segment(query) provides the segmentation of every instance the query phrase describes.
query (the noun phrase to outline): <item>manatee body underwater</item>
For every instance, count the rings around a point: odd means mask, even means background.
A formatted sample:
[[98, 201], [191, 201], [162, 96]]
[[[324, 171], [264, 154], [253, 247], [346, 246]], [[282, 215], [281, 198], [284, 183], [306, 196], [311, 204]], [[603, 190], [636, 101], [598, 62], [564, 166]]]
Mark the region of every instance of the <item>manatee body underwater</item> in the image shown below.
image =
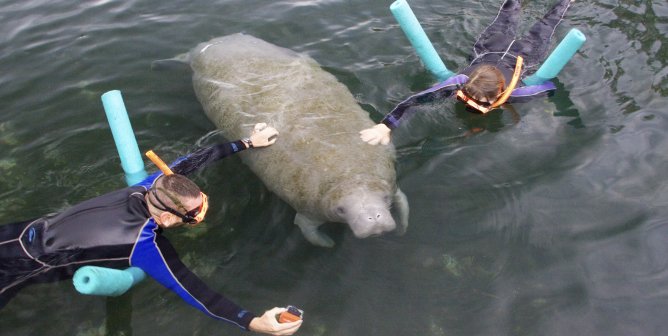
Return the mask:
[[[393, 146], [371, 146], [360, 140], [358, 131], [375, 125], [366, 112], [361, 109], [348, 89], [332, 75], [322, 69], [316, 61], [309, 57], [244, 34], [233, 34], [202, 43], [190, 52], [189, 58], [193, 73], [194, 90], [207, 115], [228, 139], [244, 138], [256, 123], [264, 122], [276, 128], [280, 134], [277, 142], [272, 146], [240, 153], [241, 159], [263, 181], [267, 188], [293, 207], [297, 213], [294, 221], [299, 227], [307, 240], [316, 245], [331, 247], [335, 242], [317, 228], [325, 222], [347, 223], [356, 237], [363, 238], [395, 230], [403, 234], [408, 224], [408, 205], [406, 197], [396, 186], [395, 155]], [[392, 217], [391, 206], [396, 210], [397, 221]]]

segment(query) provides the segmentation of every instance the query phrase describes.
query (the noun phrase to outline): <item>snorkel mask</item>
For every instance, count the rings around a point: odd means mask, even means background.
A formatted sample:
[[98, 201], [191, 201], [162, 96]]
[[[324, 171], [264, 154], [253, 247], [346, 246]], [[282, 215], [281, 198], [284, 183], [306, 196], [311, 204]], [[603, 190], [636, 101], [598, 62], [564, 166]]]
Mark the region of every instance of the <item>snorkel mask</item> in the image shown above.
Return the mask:
[[[192, 226], [199, 224], [205, 217], [208, 207], [208, 196], [202, 192], [200, 192], [202, 200], [202, 204], [195, 208], [184, 213], [182, 213], [166, 205], [158, 196], [156, 189], [152, 187], [150, 190], [153, 198], [158, 201], [159, 205], [152, 202], [150, 197], [148, 198], [152, 205], [158, 209], [174, 214], [184, 222]], [[172, 170], [151, 150], [150, 150], [144, 154], [162, 171], [165, 176], [174, 174]]]
[[467, 108], [470, 108], [480, 113], [485, 114], [492, 110], [497, 108], [506, 102], [517, 85], [520, 76], [523, 63], [523, 58], [518, 55], [512, 79], [508, 86], [501, 94], [497, 100], [491, 103], [480, 102], [466, 95], [461, 89], [456, 91], [456, 98], [465, 104]]

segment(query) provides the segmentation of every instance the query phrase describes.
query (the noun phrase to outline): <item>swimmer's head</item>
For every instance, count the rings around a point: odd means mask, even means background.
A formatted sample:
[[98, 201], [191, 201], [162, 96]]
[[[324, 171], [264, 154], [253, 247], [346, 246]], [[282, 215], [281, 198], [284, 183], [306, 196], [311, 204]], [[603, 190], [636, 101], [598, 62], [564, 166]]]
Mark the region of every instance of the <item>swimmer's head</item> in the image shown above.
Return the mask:
[[149, 191], [146, 196], [149, 211], [159, 226], [166, 228], [180, 226], [185, 224], [194, 225], [202, 221], [208, 207], [208, 201], [206, 196], [194, 182], [182, 175], [172, 174], [159, 177]]
[[463, 88], [464, 93], [469, 97], [481, 103], [493, 103], [504, 90], [505, 82], [505, 78], [499, 69], [491, 65], [482, 65], [478, 67], [471, 73], [467, 82]]

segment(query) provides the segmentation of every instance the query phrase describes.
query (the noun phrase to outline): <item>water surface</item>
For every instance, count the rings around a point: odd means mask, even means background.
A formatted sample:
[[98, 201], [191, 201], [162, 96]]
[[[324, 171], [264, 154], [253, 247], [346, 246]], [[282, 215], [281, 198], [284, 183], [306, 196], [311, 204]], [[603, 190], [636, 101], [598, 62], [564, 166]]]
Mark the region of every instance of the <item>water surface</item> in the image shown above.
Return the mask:
[[[664, 1], [576, 1], [555, 36], [561, 38], [572, 28], [579, 28], [589, 40], [558, 77], [555, 96], [515, 105], [516, 115], [506, 109], [484, 117], [471, 114], [451, 101], [420, 107], [394, 135], [399, 183], [412, 205], [408, 234], [358, 240], [340, 224], [325, 227], [338, 244], [330, 250], [311, 246], [292, 223], [294, 211], [275, 196], [236, 158], [229, 158], [195, 175], [194, 179], [209, 193], [213, 204], [205, 226], [194, 230], [178, 230], [168, 235], [185, 261], [207, 284], [256, 313], [277, 305], [296, 304], [307, 312], [300, 335], [661, 335], [668, 326], [668, 258], [668, 117], [668, 4]], [[349, 88], [372, 119], [378, 120], [399, 101], [433, 83], [390, 14], [390, 1], [261, 1], [257, 0], [179, 1], [6, 1], [0, 3], [0, 203], [0, 224], [60, 210], [93, 196], [124, 186], [124, 178], [99, 96], [108, 90], [121, 89], [141, 150], [154, 149], [169, 161], [201, 144], [221, 140], [195, 98], [188, 68], [164, 62], [213, 37], [243, 32], [312, 56]], [[133, 289], [132, 294], [116, 300], [78, 295], [70, 282], [29, 287], [0, 312], [0, 335], [241, 335], [246, 333], [204, 316], [149, 279]], [[449, 68], [457, 71], [466, 65], [473, 41], [496, 14], [501, 1], [410, 1], [412, 7]], [[553, 4], [549, 0], [524, 3], [523, 31]]]

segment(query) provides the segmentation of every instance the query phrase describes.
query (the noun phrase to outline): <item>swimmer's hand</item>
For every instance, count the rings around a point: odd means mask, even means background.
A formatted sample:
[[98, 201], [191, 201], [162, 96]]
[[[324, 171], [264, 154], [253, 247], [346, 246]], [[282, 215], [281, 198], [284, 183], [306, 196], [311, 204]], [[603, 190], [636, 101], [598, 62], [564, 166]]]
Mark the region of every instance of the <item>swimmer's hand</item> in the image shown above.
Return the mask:
[[380, 123], [371, 128], [360, 131], [360, 138], [364, 141], [372, 145], [376, 145], [380, 143], [380, 144], [385, 145], [389, 144], [390, 140], [390, 134], [391, 130], [384, 124]]
[[249, 328], [252, 331], [272, 335], [293, 335], [300, 327], [302, 323], [302, 319], [294, 322], [279, 323], [276, 317], [288, 309], [284, 308], [278, 308], [276, 307], [265, 312], [262, 316], [254, 318], [250, 323]]
[[254, 129], [249, 138], [250, 142], [250, 147], [265, 147], [273, 144], [277, 141], [278, 131], [274, 128], [269, 126], [265, 123], [259, 123], [254, 126]]

